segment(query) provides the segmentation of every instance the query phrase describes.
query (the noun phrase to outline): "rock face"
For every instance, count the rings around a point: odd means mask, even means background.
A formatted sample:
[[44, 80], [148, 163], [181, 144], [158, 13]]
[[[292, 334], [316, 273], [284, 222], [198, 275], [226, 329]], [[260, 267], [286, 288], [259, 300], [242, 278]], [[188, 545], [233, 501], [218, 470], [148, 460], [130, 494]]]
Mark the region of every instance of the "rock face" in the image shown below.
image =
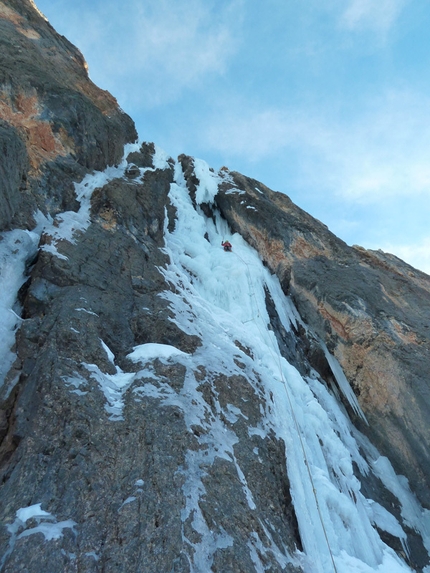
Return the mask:
[[85, 60], [82, 55], [66, 38], [59, 36], [29, 0], [9, 0], [0, 2], [0, 137], [0, 149], [7, 160], [0, 170], [0, 230], [31, 224], [33, 213], [38, 208], [51, 215], [76, 207], [73, 182], [78, 181], [91, 169], [103, 170], [106, 166], [120, 161], [125, 143], [135, 141], [137, 137], [133, 122], [120, 109], [112, 96], [96, 87], [88, 78]]
[[[374, 571], [396, 551], [403, 571], [423, 571], [428, 564], [429, 541], [425, 534], [426, 508], [430, 508], [429, 369], [430, 278], [390, 255], [347, 246], [320, 223], [294, 205], [289, 198], [235, 172], [214, 173], [204, 163], [183, 155], [175, 162], [151, 143], [135, 147], [121, 164], [124, 144], [136, 140], [134, 125], [109, 94], [98, 89], [87, 77], [83, 57], [65, 38], [58, 36], [29, 0], [0, 1], [0, 232], [0, 259], [9, 264], [15, 251], [1, 259], [9, 230], [35, 229], [38, 209], [54, 219], [45, 222], [36, 254], [29, 249], [25, 276], [13, 311], [22, 314], [14, 348], [16, 358], [0, 387], [0, 573], [53, 571], [121, 573], [150, 572], [261, 572], [341, 571], [345, 551]], [[219, 243], [224, 232], [233, 240], [233, 253], [223, 253]], [[390, 459], [396, 473], [408, 479], [413, 495], [381, 455]]]
[[390, 457], [398, 473], [407, 476], [421, 502], [430, 507], [430, 435], [428, 431], [430, 424], [429, 362], [430, 350], [430, 277], [391, 255], [348, 246], [336, 237], [322, 224], [295, 206], [287, 196], [272, 192], [261, 183], [232, 172], [232, 181], [244, 194], [228, 193], [229, 185], [225, 185], [226, 192], [218, 194], [217, 203], [230, 226], [256, 248], [267, 265], [279, 278], [286, 294], [290, 294], [304, 320], [324, 342], [340, 363], [357, 396], [369, 423], [356, 422], [364, 433], [370, 432], [380, 451]]

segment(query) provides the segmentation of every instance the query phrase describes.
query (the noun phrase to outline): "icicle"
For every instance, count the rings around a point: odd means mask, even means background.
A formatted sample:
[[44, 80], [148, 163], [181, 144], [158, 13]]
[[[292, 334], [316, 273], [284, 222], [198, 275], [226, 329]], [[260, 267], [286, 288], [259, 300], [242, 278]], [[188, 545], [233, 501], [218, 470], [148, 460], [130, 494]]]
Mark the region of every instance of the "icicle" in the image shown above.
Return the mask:
[[328, 362], [334, 376], [344, 396], [356, 414], [359, 415], [368, 425], [368, 422], [348, 381], [338, 361], [328, 350], [324, 342], [320, 340], [320, 343]]

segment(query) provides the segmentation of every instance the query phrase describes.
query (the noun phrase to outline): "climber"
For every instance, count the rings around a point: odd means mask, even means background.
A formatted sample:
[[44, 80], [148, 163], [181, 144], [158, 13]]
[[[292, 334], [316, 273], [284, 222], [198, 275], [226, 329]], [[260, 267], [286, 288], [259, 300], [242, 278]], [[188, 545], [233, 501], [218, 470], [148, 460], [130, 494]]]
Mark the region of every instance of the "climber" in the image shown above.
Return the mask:
[[229, 250], [231, 253], [232, 249], [232, 246], [230, 242], [228, 241], [224, 241], [221, 243], [224, 249], [224, 251], [228, 252]]

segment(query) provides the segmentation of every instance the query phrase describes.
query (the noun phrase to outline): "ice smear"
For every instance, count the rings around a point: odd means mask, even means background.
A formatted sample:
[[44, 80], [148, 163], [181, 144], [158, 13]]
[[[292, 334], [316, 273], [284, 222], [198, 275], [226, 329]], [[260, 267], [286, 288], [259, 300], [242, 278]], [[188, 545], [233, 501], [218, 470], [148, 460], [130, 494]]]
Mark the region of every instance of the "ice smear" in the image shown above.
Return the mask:
[[256, 531], [250, 534], [250, 538], [247, 544], [250, 552], [251, 561], [253, 561], [256, 573], [264, 573], [267, 569], [266, 565], [262, 562], [261, 556], [268, 557], [272, 555], [276, 560], [283, 571], [289, 563], [293, 563], [294, 565], [298, 565], [297, 561], [291, 558], [286, 550], [282, 551], [278, 548], [268, 530], [260, 519], [260, 524], [269, 542], [269, 549], [267, 546], [267, 540], [265, 545], [263, 544], [259, 535]]
[[357, 430], [355, 430], [357, 440], [367, 454], [373, 471], [377, 477], [381, 480], [384, 485], [399, 501], [403, 520], [410, 528], [420, 533], [426, 550], [430, 553], [430, 510], [421, 507], [416, 497], [410, 489], [408, 481], [404, 476], [398, 476], [395, 472], [388, 458], [381, 456], [377, 450], [369, 441], [366, 437]]
[[[55, 516], [48, 512], [41, 509], [41, 504], [39, 503], [28, 507], [18, 509], [16, 512], [16, 517], [13, 523], [5, 525], [10, 535], [9, 545], [7, 550], [0, 561], [0, 572], [3, 568], [7, 559], [13, 551], [17, 540], [32, 535], [39, 533], [43, 534], [45, 541], [49, 541], [62, 538], [64, 529], [70, 529], [75, 533], [76, 522], [70, 519], [58, 522]], [[31, 527], [27, 526], [27, 520], [34, 519], [38, 525]]]
[[89, 557], [91, 557], [97, 562], [98, 562], [100, 558], [96, 552], [86, 552], [85, 555]]
[[[194, 209], [178, 165], [169, 196], [178, 213], [173, 233], [165, 226], [165, 250], [171, 262], [163, 272], [166, 278], [175, 288], [164, 293], [174, 314], [173, 320], [185, 333], [198, 335], [203, 343], [192, 356], [175, 356], [176, 360], [186, 364], [187, 374], [183, 389], [178, 394], [168, 384], [150, 383], [138, 388], [140, 392], [181, 408], [187, 425], [198, 424], [207, 431], [198, 440], [206, 449], [188, 452], [183, 469], [185, 480], [183, 491], [186, 501], [182, 518], [200, 534], [200, 542], [191, 543], [184, 534], [192, 549], [190, 559], [196, 572], [210, 571], [210, 561], [203, 560], [217, 548], [214, 525], [209, 531], [199, 507], [199, 499], [206, 494], [202, 479], [206, 475], [207, 467], [220, 457], [234, 464], [251, 512], [252, 494], [234, 456], [234, 446], [238, 439], [233, 430], [220, 421], [220, 405], [215, 398], [215, 414], [203, 399], [192, 370], [203, 364], [209, 380], [218, 373], [245, 375], [257, 394], [263, 393], [266, 409], [258, 426], [249, 430], [264, 438], [271, 430], [285, 443], [288, 474], [305, 555], [298, 555], [309, 573], [331, 573], [335, 566], [338, 573], [378, 573], [411, 572], [410, 568], [383, 543], [374, 525], [385, 528], [404, 541], [404, 532], [394, 517], [381, 511], [361, 494], [360, 483], [354, 473], [354, 464], [365, 474], [370, 466], [362, 456], [344, 408], [315, 373], [313, 378], [305, 379], [280, 354], [275, 335], [269, 328], [270, 323], [265, 304], [266, 291], [269, 291], [283, 325], [287, 330], [300, 319], [291, 302], [283, 294], [278, 281], [262, 264], [256, 252], [237, 234], [231, 234], [225, 222], [218, 216], [210, 220]], [[339, 384], [354, 406], [354, 399], [332, 360]], [[219, 245], [224, 238], [233, 243], [233, 253], [225, 254]], [[254, 537], [249, 540], [250, 556], [255, 559], [258, 540]], [[239, 350], [234, 341], [249, 349], [251, 357]], [[233, 359], [237, 356], [245, 369], [239, 369]], [[263, 545], [270, 548], [270, 541], [265, 538]], [[227, 408], [224, 414], [233, 415]], [[204, 179], [208, 173], [202, 169]]]
[[122, 504], [119, 509], [118, 511], [122, 509], [125, 505], [129, 505], [128, 504], [133, 502], [136, 501], [137, 498], [134, 496], [129, 496]]
[[88, 392], [80, 390], [81, 386], [86, 387], [87, 385], [87, 380], [78, 373], [76, 371], [73, 376], [63, 376], [62, 378], [66, 386], [70, 386], [74, 389], [69, 391], [78, 395], [84, 395]]
[[41, 504], [35, 504], [24, 508], [17, 509], [16, 516], [20, 521], [25, 522], [31, 518], [38, 519], [42, 519], [48, 517], [52, 519], [52, 515], [44, 510], [41, 509]]
[[0, 362], [0, 388], [3, 384], [6, 376], [15, 359], [15, 354], [11, 351], [15, 341], [15, 333], [22, 319], [17, 315], [20, 311], [16, 303], [18, 290], [26, 280], [25, 272], [26, 264], [36, 253], [39, 236], [38, 232], [31, 232], [23, 230], [14, 230], [0, 234]]
[[115, 363], [115, 357], [112, 351], [102, 339], [100, 339], [101, 344], [107, 355], [109, 361], [114, 365]]
[[[125, 159], [130, 152], [140, 149], [138, 144], [127, 144], [124, 149], [124, 158], [118, 167], [109, 167], [103, 172], [96, 172], [86, 175], [80, 184], [75, 184], [76, 197], [80, 204], [79, 212], [67, 211], [56, 216], [55, 224], [50, 216], [46, 217], [40, 211], [35, 214], [36, 226], [31, 232], [24, 230], [14, 230], [0, 234], [0, 388], [3, 384], [6, 376], [15, 359], [15, 355], [11, 349], [15, 340], [15, 332], [19, 325], [20, 320], [16, 312], [16, 302], [18, 290], [25, 281], [25, 265], [36, 253], [40, 237], [43, 231], [51, 237], [51, 243], [42, 245], [41, 249], [65, 260], [66, 256], [58, 251], [59, 243], [63, 240], [74, 242], [76, 232], [85, 232], [90, 222], [90, 202], [92, 193], [97, 187], [101, 187], [114, 178], [123, 176], [127, 163]], [[160, 149], [156, 148], [155, 160], [159, 168], [164, 168], [166, 154]], [[6, 392], [10, 392], [13, 386], [12, 382]], [[85, 309], [76, 309], [81, 311], [90, 312]]]
[[123, 399], [124, 394], [131, 385], [135, 378], [136, 373], [125, 373], [119, 367], [115, 365], [115, 358], [113, 353], [105, 343], [100, 339], [101, 344], [107, 355], [110, 362], [116, 367], [116, 374], [110, 374], [102, 372], [96, 364], [81, 363], [88, 371], [93, 379], [98, 382], [107, 402], [105, 406], [106, 411], [110, 414], [110, 419], [114, 421], [123, 420], [122, 412], [124, 404]]

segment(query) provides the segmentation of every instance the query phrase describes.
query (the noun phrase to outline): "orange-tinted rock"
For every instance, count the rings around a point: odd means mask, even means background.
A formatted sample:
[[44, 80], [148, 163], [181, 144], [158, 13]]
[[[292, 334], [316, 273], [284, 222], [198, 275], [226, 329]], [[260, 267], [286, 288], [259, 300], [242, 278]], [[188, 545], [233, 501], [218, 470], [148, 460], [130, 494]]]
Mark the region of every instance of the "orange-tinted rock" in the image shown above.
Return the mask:
[[[8, 169], [21, 173], [11, 187], [11, 174], [0, 173], [0, 230], [16, 226], [33, 227], [32, 214], [38, 209], [53, 214], [62, 210], [75, 208], [73, 181], [80, 180], [87, 171], [95, 169], [102, 170], [108, 165], [117, 163], [122, 156], [124, 143], [136, 140], [137, 136], [132, 120], [122, 112], [113, 96], [95, 86], [88, 77], [86, 63], [81, 53], [67, 40], [56, 33], [30, 0], [5, 0], [0, 3], [0, 118], [4, 123], [4, 128], [0, 134], [0, 143], [4, 149], [15, 149], [18, 145], [17, 138], [25, 145], [27, 170], [23, 171], [21, 158], [14, 168], [9, 162]], [[51, 196], [54, 185], [57, 196]]]

